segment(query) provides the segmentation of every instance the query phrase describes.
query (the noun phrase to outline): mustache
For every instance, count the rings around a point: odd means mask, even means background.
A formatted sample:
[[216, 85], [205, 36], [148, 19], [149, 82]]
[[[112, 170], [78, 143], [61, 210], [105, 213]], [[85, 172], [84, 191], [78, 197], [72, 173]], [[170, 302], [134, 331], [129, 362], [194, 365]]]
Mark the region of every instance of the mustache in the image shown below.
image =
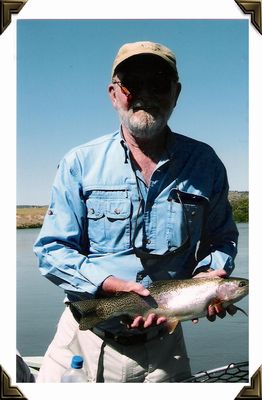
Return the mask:
[[142, 100], [136, 99], [135, 101], [131, 102], [130, 107], [130, 108], [135, 109], [150, 109], [155, 108], [153, 109], [159, 108], [159, 103], [155, 101], [152, 101], [151, 99], [147, 101], [146, 100]]

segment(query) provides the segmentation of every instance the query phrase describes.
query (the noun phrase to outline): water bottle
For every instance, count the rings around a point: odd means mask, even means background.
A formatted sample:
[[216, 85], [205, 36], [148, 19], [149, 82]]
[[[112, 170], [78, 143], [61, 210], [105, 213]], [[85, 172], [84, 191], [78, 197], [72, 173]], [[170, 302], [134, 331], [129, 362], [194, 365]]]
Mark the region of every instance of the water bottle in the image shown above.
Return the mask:
[[87, 377], [83, 369], [83, 359], [80, 355], [76, 355], [72, 357], [71, 363], [71, 367], [65, 371], [63, 375], [62, 374], [61, 382], [64, 383], [80, 383], [87, 382]]

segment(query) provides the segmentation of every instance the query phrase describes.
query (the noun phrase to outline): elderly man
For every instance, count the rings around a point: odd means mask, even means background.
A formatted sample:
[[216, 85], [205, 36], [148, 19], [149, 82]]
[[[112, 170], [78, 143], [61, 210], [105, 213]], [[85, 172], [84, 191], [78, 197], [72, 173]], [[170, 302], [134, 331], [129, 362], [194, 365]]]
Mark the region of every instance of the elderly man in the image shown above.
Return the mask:
[[[174, 52], [162, 45], [150, 42], [136, 42], [123, 45], [114, 60], [109, 94], [112, 104], [120, 117], [120, 128], [116, 133], [105, 136], [73, 149], [61, 161], [53, 187], [50, 206], [34, 249], [39, 258], [41, 273], [66, 291], [66, 304], [83, 299], [111, 295], [117, 292], [133, 292], [146, 297], [151, 293], [147, 288], [151, 281], [206, 276], [228, 276], [233, 270], [238, 235], [228, 201], [228, 184], [225, 168], [213, 150], [208, 145], [171, 131], [167, 124], [181, 91]], [[166, 317], [152, 313], [145, 318], [138, 314], [127, 326], [118, 316], [98, 325], [91, 330], [81, 331], [71, 312], [67, 306], [58, 324], [57, 332], [45, 355], [37, 382], [58, 382], [74, 354], [81, 354], [85, 360], [85, 367], [89, 381], [102, 382], [176, 382], [188, 377], [191, 372], [180, 323], [171, 335], [166, 332]], [[224, 318], [226, 311], [210, 306], [206, 316], [213, 321], [217, 315]], [[231, 307], [227, 312], [234, 313], [235, 309]]]

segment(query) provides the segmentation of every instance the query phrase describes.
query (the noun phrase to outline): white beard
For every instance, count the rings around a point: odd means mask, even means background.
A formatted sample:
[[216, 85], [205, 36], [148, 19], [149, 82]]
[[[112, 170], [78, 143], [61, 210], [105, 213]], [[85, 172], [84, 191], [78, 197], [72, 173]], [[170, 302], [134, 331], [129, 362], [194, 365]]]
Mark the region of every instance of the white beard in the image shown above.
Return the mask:
[[167, 119], [160, 115], [154, 116], [148, 112], [144, 110], [140, 110], [135, 112], [131, 109], [128, 111], [119, 110], [120, 121], [136, 139], [149, 139], [154, 137], [158, 135], [163, 129], [166, 125]]

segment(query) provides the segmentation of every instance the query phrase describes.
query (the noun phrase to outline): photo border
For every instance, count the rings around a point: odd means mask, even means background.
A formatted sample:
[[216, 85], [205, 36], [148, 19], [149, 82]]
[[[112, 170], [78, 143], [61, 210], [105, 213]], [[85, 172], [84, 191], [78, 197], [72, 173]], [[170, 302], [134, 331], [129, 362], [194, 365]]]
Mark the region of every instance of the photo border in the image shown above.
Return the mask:
[[[28, 1], [27, 7], [29, 8], [31, 2], [34, 3], [34, 0], [12, 1], [0, 1], [0, 20], [1, 24], [0, 33], [0, 40], [5, 40], [4, 35], [10, 39], [10, 36], [7, 36], [7, 28], [12, 29], [8, 26], [16, 19], [20, 18], [20, 14], [17, 18], [11, 18], [13, 14], [18, 14]], [[245, 14], [251, 14], [251, 20], [250, 24], [252, 24], [260, 34], [262, 34], [261, 1], [245, 1], [233, 0]], [[251, 377], [251, 386], [244, 386], [240, 392], [236, 391], [237, 397], [234, 399], [256, 398], [261, 399], [262, 375], [262, 369], [261, 364]], [[5, 399], [10, 398], [14, 399], [17, 398], [27, 399], [17, 387], [11, 385], [12, 379], [4, 369], [1, 364], [1, 358], [0, 360], [0, 391], [1, 395], [0, 399], [5, 398]], [[81, 19], [89, 19], [88, 12], [85, 16], [81, 11]], [[21, 387], [28, 389], [30, 387], [26, 384], [21, 384]], [[39, 19], [39, 15], [36, 17], [29, 17], [29, 19]], [[196, 18], [188, 18], [191, 19], [201, 19], [201, 15]], [[174, 19], [183, 19], [176, 16], [173, 16]], [[50, 15], [49, 17], [45, 17], [42, 19], [51, 19]], [[41, 390], [42, 385], [39, 385], [39, 390]], [[34, 389], [32, 393], [37, 394]], [[200, 5], [201, 1], [196, 2]], [[65, 19], [71, 19], [69, 16]], [[63, 15], [65, 9], [63, 7]], [[38, 397], [31, 397], [35, 399]], [[111, 16], [107, 17], [111, 19]], [[60, 18], [55, 17], [56, 19]], [[12, 372], [11, 376], [13, 376]], [[14, 358], [15, 360], [15, 353]]]

